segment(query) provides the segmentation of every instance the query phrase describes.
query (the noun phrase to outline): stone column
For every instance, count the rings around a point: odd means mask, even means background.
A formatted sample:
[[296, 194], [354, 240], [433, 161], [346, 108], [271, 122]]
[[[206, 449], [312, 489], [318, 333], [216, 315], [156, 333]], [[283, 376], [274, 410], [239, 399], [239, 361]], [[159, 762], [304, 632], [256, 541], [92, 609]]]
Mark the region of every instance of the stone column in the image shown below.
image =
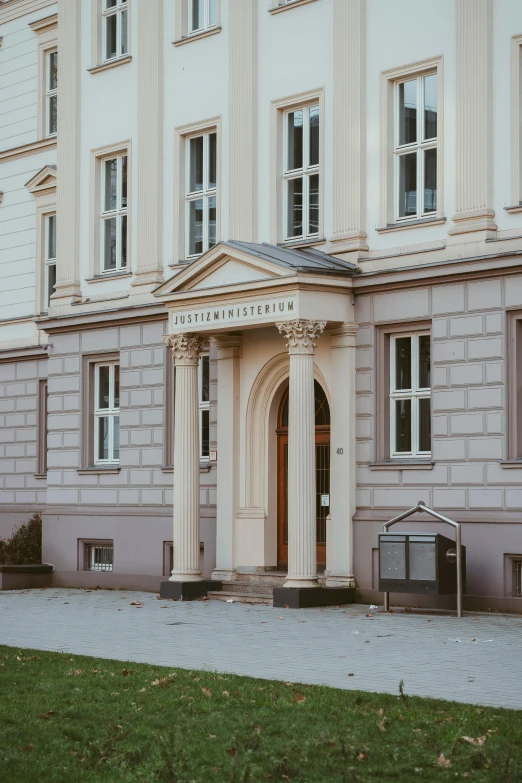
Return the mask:
[[326, 583], [327, 587], [354, 587], [353, 566], [353, 517], [355, 510], [355, 340], [357, 324], [346, 323], [334, 328], [330, 333], [331, 345], [331, 455], [330, 482], [330, 515], [327, 521], [326, 569], [328, 573]]
[[216, 567], [212, 575], [213, 579], [230, 581], [236, 579], [234, 547], [234, 526], [239, 503], [239, 433], [240, 423], [239, 400], [240, 390], [239, 386], [240, 376], [239, 369], [241, 336], [223, 335], [212, 339], [217, 349], [218, 373], [217, 448], [218, 452], [217, 473], [217, 525], [216, 548]]
[[198, 367], [202, 342], [198, 335], [188, 334], [166, 336], [165, 343], [172, 349], [176, 370], [175, 388], [174, 475], [173, 527], [173, 569], [169, 582], [201, 582], [202, 578], [199, 566], [200, 532], [199, 466], [200, 460], [198, 374]]
[[318, 586], [316, 555], [316, 485], [315, 462], [315, 414], [314, 391], [314, 354], [318, 336], [324, 331], [326, 322], [296, 320], [277, 324], [277, 328], [286, 339], [290, 357], [288, 447], [288, 576], [284, 588], [312, 588]]

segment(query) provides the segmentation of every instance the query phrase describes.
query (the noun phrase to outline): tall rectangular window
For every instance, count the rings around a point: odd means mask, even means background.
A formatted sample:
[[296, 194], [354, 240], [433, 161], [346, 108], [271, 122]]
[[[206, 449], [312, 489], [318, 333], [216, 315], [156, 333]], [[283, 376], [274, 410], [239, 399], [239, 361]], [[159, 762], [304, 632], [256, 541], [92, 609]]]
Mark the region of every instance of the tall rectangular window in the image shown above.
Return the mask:
[[45, 68], [45, 135], [49, 137], [57, 135], [57, 90], [58, 68], [58, 54], [57, 50], [53, 50], [46, 53], [45, 58], [46, 67]]
[[437, 212], [437, 138], [438, 132], [437, 113], [437, 73], [429, 73], [410, 78], [395, 83], [395, 134], [394, 153], [395, 161], [396, 221], [419, 219]]
[[101, 199], [102, 207], [101, 222], [101, 242], [102, 272], [110, 272], [126, 270], [127, 266], [127, 208], [128, 204], [127, 193], [128, 171], [128, 160], [127, 155], [121, 155], [102, 160], [102, 190]]
[[210, 412], [209, 381], [210, 359], [208, 354], [201, 355], [199, 366], [199, 400], [200, 422], [200, 454], [202, 460], [209, 460], [210, 420]]
[[429, 457], [431, 452], [431, 402], [430, 365], [431, 343], [429, 334], [410, 334], [406, 335], [396, 335], [391, 338], [390, 375], [390, 457]]
[[217, 27], [217, 4], [218, 0], [188, 0], [188, 31], [190, 36], [202, 32], [205, 30]]
[[120, 455], [120, 422], [119, 364], [115, 363], [95, 364], [94, 405], [94, 464], [118, 464]]
[[215, 131], [188, 138], [186, 144], [187, 155], [186, 170], [186, 229], [187, 245], [186, 252], [188, 258], [200, 255], [216, 244], [217, 190], [217, 133]]
[[117, 59], [128, 54], [128, 7], [127, 0], [103, 0], [102, 19], [102, 41], [103, 61], [105, 62]]
[[45, 309], [47, 310], [50, 305], [50, 299], [53, 293], [56, 282], [56, 214], [49, 214], [45, 220]]
[[320, 113], [318, 104], [286, 112], [284, 116], [284, 235], [286, 240], [306, 239], [319, 236], [320, 130]]

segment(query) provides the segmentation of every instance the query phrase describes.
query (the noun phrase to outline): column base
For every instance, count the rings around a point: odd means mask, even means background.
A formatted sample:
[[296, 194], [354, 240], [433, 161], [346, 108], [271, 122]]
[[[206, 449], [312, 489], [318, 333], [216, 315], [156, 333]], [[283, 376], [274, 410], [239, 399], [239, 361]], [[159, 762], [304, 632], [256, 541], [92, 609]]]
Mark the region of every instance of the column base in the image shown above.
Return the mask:
[[355, 602], [355, 588], [350, 587], [346, 588], [330, 587], [295, 588], [277, 587], [273, 591], [273, 606], [279, 608], [291, 608], [295, 609], [346, 604], [350, 604]]
[[339, 588], [355, 588], [355, 580], [353, 576], [333, 575], [329, 575], [326, 579], [326, 587]]
[[195, 600], [206, 595], [209, 590], [218, 591], [222, 589], [221, 581], [205, 580], [199, 581], [178, 582], [168, 581], [163, 581], [160, 585], [160, 599], [182, 600], [180, 601]]

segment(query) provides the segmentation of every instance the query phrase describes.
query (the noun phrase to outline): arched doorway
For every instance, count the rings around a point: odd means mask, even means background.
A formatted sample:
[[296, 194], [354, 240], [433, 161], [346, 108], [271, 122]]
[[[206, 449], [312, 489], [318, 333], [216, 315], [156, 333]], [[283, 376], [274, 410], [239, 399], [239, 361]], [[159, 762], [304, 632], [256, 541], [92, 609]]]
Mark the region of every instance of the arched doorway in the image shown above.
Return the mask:
[[[318, 567], [326, 567], [326, 519], [329, 513], [330, 475], [330, 411], [325, 392], [317, 380], [314, 380], [315, 406], [316, 494], [316, 521], [317, 561]], [[277, 496], [278, 540], [278, 569], [287, 570], [288, 564], [288, 435], [289, 388], [284, 391], [279, 408], [277, 428]]]

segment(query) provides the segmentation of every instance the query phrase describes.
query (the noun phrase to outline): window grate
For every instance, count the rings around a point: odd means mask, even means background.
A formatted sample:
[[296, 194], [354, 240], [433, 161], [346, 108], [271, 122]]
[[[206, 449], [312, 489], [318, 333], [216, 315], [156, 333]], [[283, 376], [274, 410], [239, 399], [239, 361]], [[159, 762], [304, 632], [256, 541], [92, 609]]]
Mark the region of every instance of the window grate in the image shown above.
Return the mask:
[[85, 554], [86, 570], [93, 571], [113, 571], [113, 562], [114, 548], [113, 544], [92, 544], [85, 544]]

